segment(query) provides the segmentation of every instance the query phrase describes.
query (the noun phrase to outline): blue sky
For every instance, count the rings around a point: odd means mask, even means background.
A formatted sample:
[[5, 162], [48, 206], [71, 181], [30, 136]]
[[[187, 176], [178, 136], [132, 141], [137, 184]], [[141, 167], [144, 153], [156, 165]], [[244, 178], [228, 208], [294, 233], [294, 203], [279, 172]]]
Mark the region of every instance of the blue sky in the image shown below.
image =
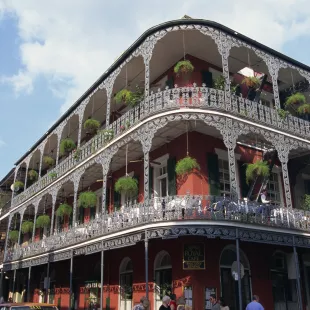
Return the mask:
[[123, 51], [147, 29], [161, 22], [179, 18], [185, 14], [198, 18], [214, 20], [305, 63], [310, 65], [310, 57], [308, 52], [310, 45], [310, 7], [307, 0], [265, 0], [249, 5], [247, 0], [219, 0], [215, 3], [211, 0], [195, 0], [187, 1], [177, 0], [162, 1], [136, 0], [132, 2], [121, 0], [112, 1], [102, 0], [57, 0], [53, 1], [27, 0], [0, 0], [0, 178], [6, 175], [13, 166], [14, 162], [22, 156], [46, 131], [60, 116], [114, 61]]

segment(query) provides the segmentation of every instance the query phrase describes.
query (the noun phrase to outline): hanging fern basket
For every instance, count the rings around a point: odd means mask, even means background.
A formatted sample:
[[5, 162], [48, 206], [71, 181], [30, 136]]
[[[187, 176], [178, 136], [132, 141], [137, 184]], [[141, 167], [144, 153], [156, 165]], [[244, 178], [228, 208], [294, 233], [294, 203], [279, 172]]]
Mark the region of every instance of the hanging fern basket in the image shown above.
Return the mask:
[[72, 213], [72, 206], [68, 205], [70, 204], [62, 203], [64, 204], [59, 205], [58, 209], [56, 211], [56, 216], [63, 218], [65, 216], [70, 216]]
[[16, 181], [13, 185], [14, 189], [14, 191], [18, 191], [23, 189], [24, 187], [24, 183], [20, 181]]
[[118, 193], [124, 194], [129, 196], [133, 196], [137, 194], [138, 192], [138, 181], [132, 177], [128, 176], [124, 177], [122, 177], [117, 180], [115, 184], [115, 191]]
[[195, 170], [200, 170], [200, 167], [196, 159], [189, 156], [186, 156], [186, 157], [178, 161], [176, 165], [175, 171], [178, 176], [183, 176], [191, 173]]
[[305, 103], [298, 107], [297, 112], [297, 113], [301, 115], [310, 114], [310, 104]]
[[246, 171], [246, 181], [249, 185], [249, 182], [253, 180], [257, 177], [268, 177], [270, 173], [269, 165], [267, 161], [257, 160], [255, 163], [247, 164]]
[[50, 216], [48, 215], [40, 215], [36, 220], [36, 228], [44, 228], [49, 226], [50, 224]]
[[15, 230], [9, 232], [9, 236], [8, 236], [10, 241], [14, 242], [15, 244], [18, 240], [19, 236], [19, 231]]
[[33, 231], [34, 223], [31, 221], [24, 221], [21, 226], [21, 230], [23, 234], [32, 233]]
[[285, 107], [300, 105], [302, 105], [306, 104], [306, 98], [303, 94], [299, 93], [295, 93], [288, 97], [285, 102]]
[[174, 68], [174, 71], [177, 76], [183, 76], [188, 77], [194, 70], [194, 66], [192, 64], [189, 60], [182, 60], [177, 63]]
[[44, 156], [43, 161], [48, 167], [50, 167], [54, 166], [55, 162], [55, 161], [52, 157], [48, 156]]
[[242, 84], [244, 84], [249, 88], [255, 88], [255, 89], [259, 87], [261, 82], [259, 78], [250, 76], [251, 77], [245, 77], [242, 82]]
[[29, 180], [34, 181], [36, 181], [38, 179], [38, 175], [37, 171], [33, 170], [30, 170], [28, 173]]
[[78, 200], [78, 206], [81, 207], [86, 208], [95, 207], [97, 203], [97, 197], [95, 193], [91, 191], [86, 191], [81, 193], [80, 194]]
[[91, 118], [89, 119], [87, 119], [84, 124], [84, 128], [87, 134], [89, 134], [93, 135], [97, 134], [99, 127], [100, 129], [101, 123], [99, 121]]
[[62, 156], [69, 153], [76, 148], [76, 146], [75, 142], [71, 139], [69, 138], [65, 138], [67, 139], [63, 139], [60, 144], [60, 155]]

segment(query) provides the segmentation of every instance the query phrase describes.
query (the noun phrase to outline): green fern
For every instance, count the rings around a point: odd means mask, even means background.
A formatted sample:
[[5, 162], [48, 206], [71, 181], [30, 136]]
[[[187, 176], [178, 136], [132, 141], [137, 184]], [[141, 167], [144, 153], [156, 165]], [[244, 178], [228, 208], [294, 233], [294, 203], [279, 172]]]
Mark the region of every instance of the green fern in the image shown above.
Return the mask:
[[72, 212], [72, 206], [71, 206], [68, 204], [64, 203], [60, 205], [59, 206], [56, 211], [56, 216], [61, 217], [61, 218], [65, 216], [70, 216]]
[[255, 163], [247, 164], [246, 171], [246, 182], [248, 183], [253, 180], [257, 177], [259, 176], [262, 177], [268, 177], [270, 173], [269, 165], [267, 161], [257, 160]]
[[178, 176], [189, 174], [195, 169], [200, 170], [200, 167], [195, 158], [193, 158], [189, 156], [186, 157], [178, 161], [176, 165], [175, 171]]
[[32, 233], [33, 231], [34, 224], [33, 222], [28, 220], [29, 221], [24, 221], [21, 226], [21, 230], [23, 234]]
[[95, 193], [91, 191], [87, 191], [80, 193], [78, 200], [78, 206], [80, 207], [87, 208], [91, 207], [95, 207], [97, 203], [97, 197]]
[[48, 227], [50, 224], [50, 219], [49, 215], [40, 215], [36, 220], [36, 228], [41, 228]]
[[306, 99], [304, 95], [300, 93], [295, 93], [287, 98], [285, 103], [285, 107], [292, 106], [292, 105], [296, 105], [300, 104], [301, 105], [306, 104]]
[[178, 76], [182, 74], [188, 74], [193, 72], [194, 71], [194, 67], [190, 61], [188, 60], [184, 60], [180, 61], [175, 65], [174, 70], [175, 74], [179, 75]]
[[129, 176], [125, 176], [127, 177], [122, 177], [117, 180], [115, 184], [115, 191], [119, 193], [121, 193], [132, 196], [138, 193], [138, 184], [137, 180]]

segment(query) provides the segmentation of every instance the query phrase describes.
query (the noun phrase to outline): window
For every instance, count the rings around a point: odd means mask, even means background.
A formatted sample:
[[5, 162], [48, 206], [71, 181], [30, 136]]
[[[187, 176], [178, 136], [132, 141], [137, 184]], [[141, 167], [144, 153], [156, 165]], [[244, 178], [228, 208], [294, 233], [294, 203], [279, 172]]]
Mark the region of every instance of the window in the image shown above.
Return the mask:
[[279, 177], [278, 173], [272, 172], [270, 175], [269, 181], [267, 187], [267, 191], [268, 195], [267, 199], [272, 201], [278, 204], [281, 204], [281, 195], [279, 181]]
[[133, 295], [132, 291], [133, 279], [133, 266], [132, 261], [130, 258], [126, 257], [127, 258], [124, 258], [120, 266], [120, 309], [123, 310], [128, 309], [132, 309], [132, 299]]
[[228, 195], [229, 197], [230, 193], [230, 184], [229, 167], [228, 162], [227, 160], [219, 159], [219, 174], [220, 186], [220, 190], [221, 196]]
[[155, 196], [160, 197], [165, 197], [169, 195], [168, 190], [168, 164], [167, 166], [169, 156], [168, 154], [164, 156], [155, 160], [157, 162], [161, 164], [153, 165], [154, 173], [154, 192]]

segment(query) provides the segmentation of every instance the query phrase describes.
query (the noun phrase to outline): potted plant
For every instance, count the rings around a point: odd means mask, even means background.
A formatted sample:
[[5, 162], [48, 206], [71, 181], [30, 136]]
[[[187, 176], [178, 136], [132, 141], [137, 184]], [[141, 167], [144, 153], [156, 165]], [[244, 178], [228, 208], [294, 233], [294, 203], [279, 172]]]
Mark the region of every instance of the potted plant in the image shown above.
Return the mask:
[[78, 202], [78, 206], [80, 207], [87, 208], [91, 207], [95, 207], [97, 203], [97, 197], [95, 193], [91, 191], [86, 191], [79, 194]]
[[127, 197], [136, 195], [138, 192], [138, 181], [132, 177], [128, 176], [126, 176], [118, 179], [115, 184], [115, 191], [118, 193], [125, 194]]
[[297, 113], [302, 115], [305, 114], [309, 114], [310, 112], [310, 104], [305, 103], [298, 107], [297, 112]]
[[50, 172], [49, 175], [50, 178], [53, 179], [57, 178], [57, 173], [55, 172]]
[[270, 173], [269, 165], [267, 161], [259, 160], [254, 163], [248, 164], [247, 163], [246, 172], [246, 182], [248, 183], [253, 180], [257, 177], [268, 177]]
[[80, 160], [81, 155], [81, 151], [78, 147], [77, 149], [73, 150], [73, 157], [76, 161]]
[[115, 96], [114, 99], [117, 104], [124, 102], [126, 104], [130, 102], [132, 96], [132, 92], [131, 91], [126, 89], [124, 89], [120, 90]]
[[174, 68], [174, 72], [177, 76], [181, 76], [182, 75], [187, 76], [193, 72], [194, 71], [194, 67], [190, 61], [188, 60], [181, 60], [176, 64]]
[[302, 94], [297, 92], [297, 93], [291, 95], [286, 99], [285, 103], [285, 107], [297, 105], [301, 105], [306, 104], [306, 99], [304, 95]]
[[76, 145], [74, 141], [70, 138], [66, 138], [62, 140], [60, 144], [60, 155], [62, 156], [69, 153], [70, 152], [76, 148]]
[[28, 220], [26, 221], [24, 221], [21, 226], [21, 230], [23, 234], [32, 233], [33, 231], [34, 223], [32, 221]]
[[310, 195], [306, 194], [305, 194], [303, 198], [303, 200], [302, 209], [306, 211], [310, 211]]
[[242, 84], [244, 84], [249, 88], [258, 88], [261, 82], [260, 79], [254, 76], [248, 76], [250, 77], [245, 77], [242, 82]]
[[122, 103], [122, 102], [129, 106], [133, 107], [140, 103], [143, 100], [144, 96], [144, 90], [139, 87], [141, 86], [137, 85], [135, 91], [131, 91], [127, 89], [124, 89], [120, 91], [116, 94], [114, 98], [116, 103]]
[[175, 171], [178, 176], [181, 176], [186, 175], [192, 173], [196, 168], [196, 170], [200, 170], [200, 167], [196, 159], [189, 156], [186, 156], [186, 157], [178, 161], [176, 165]]
[[106, 130], [102, 130], [101, 133], [105, 142], [109, 142], [113, 139], [114, 135], [114, 131], [111, 129], [104, 129]]
[[43, 162], [50, 168], [50, 167], [54, 166], [55, 162], [55, 161], [52, 157], [48, 156], [44, 156], [43, 158]]
[[36, 228], [41, 228], [48, 227], [50, 224], [50, 216], [45, 214], [38, 216], [36, 220]]
[[290, 114], [289, 111], [287, 111], [283, 109], [277, 109], [278, 116], [283, 120], [285, 120], [288, 116]]
[[38, 178], [38, 173], [34, 170], [33, 169], [28, 172], [28, 176], [30, 181], [36, 181]]
[[19, 191], [23, 189], [24, 187], [24, 183], [20, 181], [15, 181], [15, 183], [13, 185], [14, 191]]
[[97, 120], [90, 118], [84, 122], [84, 129], [86, 130], [86, 134], [90, 134], [92, 135], [96, 134], [101, 125], [101, 123]]
[[11, 242], [16, 243], [18, 241], [19, 235], [19, 231], [15, 230], [11, 230], [13, 231], [9, 231], [9, 236], [8, 236], [10, 241], [13, 241]]
[[68, 205], [70, 204], [64, 203], [62, 205], [61, 203], [56, 211], [56, 216], [63, 218], [65, 216], [70, 216], [72, 212], [72, 206]]

